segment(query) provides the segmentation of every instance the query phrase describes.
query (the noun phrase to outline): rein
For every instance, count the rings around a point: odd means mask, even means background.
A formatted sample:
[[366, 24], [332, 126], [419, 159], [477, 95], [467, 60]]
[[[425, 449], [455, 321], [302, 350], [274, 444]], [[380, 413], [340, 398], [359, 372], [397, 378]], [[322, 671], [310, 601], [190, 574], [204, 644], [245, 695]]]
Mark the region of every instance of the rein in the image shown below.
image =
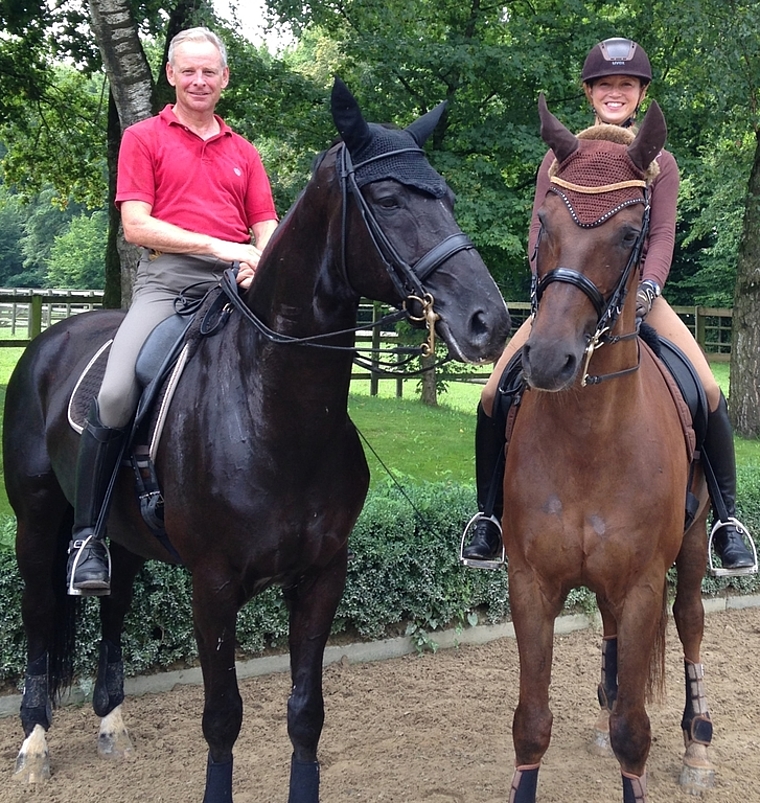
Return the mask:
[[[605, 222], [622, 209], [633, 204], [644, 203], [645, 209], [641, 229], [633, 246], [625, 267], [612, 293], [606, 298], [584, 274], [577, 270], [560, 266], [550, 271], [539, 281], [534, 272], [531, 287], [531, 315], [536, 316], [540, 300], [548, 285], [554, 282], [568, 283], [582, 291], [592, 304], [597, 314], [597, 326], [584, 351], [584, 363], [581, 386], [596, 385], [607, 379], [615, 378], [636, 372], [640, 365], [640, 346], [638, 342], [639, 322], [634, 332], [614, 337], [609, 334], [621, 313], [628, 290], [628, 282], [632, 273], [640, 264], [644, 244], [648, 235], [650, 218], [650, 201], [648, 188], [644, 185], [644, 198], [622, 203], [604, 215], [593, 224], [581, 224], [565, 194], [553, 187], [548, 190], [560, 196], [566, 203], [576, 224], [585, 228], [595, 227]], [[636, 364], [629, 368], [603, 375], [590, 375], [588, 371], [589, 365], [595, 351], [603, 345], [616, 343], [637, 338], [638, 356]], [[599, 192], [605, 191], [605, 187], [595, 188]], [[558, 184], [556, 177], [552, 180]]]
[[[400, 310], [386, 315], [376, 321], [329, 333], [298, 338], [279, 333], [269, 327], [258, 318], [245, 303], [238, 292], [234, 269], [228, 269], [224, 272], [221, 282], [221, 288], [227, 299], [225, 306], [217, 314], [228, 317], [232, 310], [236, 310], [268, 340], [273, 343], [283, 345], [298, 345], [337, 351], [353, 352], [356, 365], [392, 377], [413, 377], [449, 362], [449, 357], [439, 360], [432, 366], [411, 371], [399, 371], [398, 368], [408, 364], [415, 358], [424, 354], [421, 347], [407, 347], [401, 346], [389, 349], [361, 348], [355, 346], [342, 346], [321, 342], [324, 338], [356, 333], [360, 331], [398, 322], [409, 316], [408, 311]], [[408, 355], [403, 361], [394, 363], [373, 363], [362, 354]], [[209, 326], [209, 333], [213, 333], [219, 327]], [[383, 369], [378, 371], [378, 365]]]

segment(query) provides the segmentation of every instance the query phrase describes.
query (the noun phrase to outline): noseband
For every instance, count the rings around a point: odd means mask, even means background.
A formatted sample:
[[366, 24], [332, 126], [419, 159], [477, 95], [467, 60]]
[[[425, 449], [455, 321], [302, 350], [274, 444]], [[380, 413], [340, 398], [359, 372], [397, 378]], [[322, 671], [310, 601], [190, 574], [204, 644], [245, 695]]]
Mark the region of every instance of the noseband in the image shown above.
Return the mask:
[[[645, 182], [627, 182], [599, 187], [582, 187], [571, 185], [554, 177], [552, 181], [556, 186], [551, 186], [549, 190], [561, 197], [569, 210], [573, 221], [582, 228], [594, 228], [604, 223], [625, 207], [641, 203], [645, 208], [641, 229], [629, 255], [626, 265], [612, 293], [606, 299], [594, 283], [578, 270], [560, 266], [550, 271], [539, 281], [535, 272], [532, 277], [531, 294], [531, 315], [535, 318], [539, 303], [548, 285], [555, 282], [567, 283], [581, 290], [591, 302], [597, 314], [597, 325], [594, 333], [589, 339], [584, 353], [585, 359], [581, 386], [599, 383], [605, 379], [624, 375], [638, 370], [638, 363], [631, 368], [601, 376], [590, 376], [587, 371], [592, 356], [595, 350], [605, 344], [615, 343], [638, 336], [638, 324], [635, 331], [629, 335], [609, 336], [610, 332], [621, 313], [628, 289], [628, 282], [632, 272], [638, 268], [649, 229], [650, 213], [650, 194]], [[643, 198], [627, 200], [607, 212], [593, 223], [581, 223], [569, 199], [558, 186], [567, 186], [574, 190], [586, 193], [599, 193], [634, 185], [643, 187]], [[535, 247], [534, 257], [537, 258], [542, 229]]]
[[[383, 231], [359, 187], [355, 177], [356, 170], [373, 162], [408, 152], [420, 153], [423, 149], [410, 147], [386, 152], [354, 165], [347, 147], [343, 144], [340, 148], [340, 177], [343, 202], [342, 235], [342, 261], [344, 274], [348, 282], [346, 267], [347, 224], [347, 198], [349, 191], [355, 199], [367, 231], [382, 262], [402, 301], [401, 305], [412, 321], [425, 323], [428, 330], [428, 340], [423, 346], [423, 357], [434, 353], [435, 323], [440, 317], [434, 310], [434, 298], [424, 287], [424, 281], [450, 258], [458, 252], [476, 248], [470, 239], [462, 232], [449, 235], [412, 264], [406, 261]], [[413, 315], [408, 308], [408, 302], [419, 304], [422, 310], [421, 315]]]

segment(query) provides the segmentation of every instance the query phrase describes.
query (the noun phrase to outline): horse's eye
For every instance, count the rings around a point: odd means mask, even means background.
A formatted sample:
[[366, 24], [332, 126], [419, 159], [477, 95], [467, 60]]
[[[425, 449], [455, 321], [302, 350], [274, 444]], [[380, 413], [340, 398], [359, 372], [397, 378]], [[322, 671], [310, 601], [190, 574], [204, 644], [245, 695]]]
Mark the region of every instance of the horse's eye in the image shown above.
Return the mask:
[[632, 228], [628, 228], [622, 231], [622, 242], [623, 246], [630, 247], [634, 245], [640, 233], [638, 230]]
[[376, 199], [376, 205], [382, 209], [387, 210], [397, 209], [400, 205], [396, 196], [392, 195], [383, 196]]

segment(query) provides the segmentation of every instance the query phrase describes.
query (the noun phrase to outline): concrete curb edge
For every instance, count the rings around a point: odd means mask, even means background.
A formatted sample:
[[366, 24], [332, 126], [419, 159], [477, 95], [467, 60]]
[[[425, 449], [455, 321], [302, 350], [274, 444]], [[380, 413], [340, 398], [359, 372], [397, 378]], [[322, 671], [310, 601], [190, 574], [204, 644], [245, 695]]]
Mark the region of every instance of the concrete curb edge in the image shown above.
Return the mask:
[[[398, 637], [378, 641], [329, 646], [325, 650], [323, 666], [341, 661], [345, 657], [352, 663], [362, 663], [397, 658], [415, 652], [416, 647], [411, 637]], [[125, 679], [125, 696], [136, 696], [166, 692], [180, 685], [202, 685], [201, 667], [190, 668]], [[514, 630], [511, 621], [494, 625], [479, 625], [462, 629], [450, 629], [430, 634], [431, 641], [435, 642], [440, 650], [464, 645], [481, 645], [500, 638], [514, 638]], [[236, 664], [238, 680], [242, 679], [289, 671], [289, 654], [283, 654], [250, 659]], [[728, 610], [760, 607], [760, 594], [703, 599], [703, 605], [707, 615]], [[555, 634], [562, 635], [600, 625], [600, 615], [571, 614], [559, 617], [555, 623]], [[0, 717], [18, 715], [21, 702], [21, 694], [0, 695]], [[63, 705], [75, 705], [84, 703], [88, 697], [81, 688], [75, 688], [63, 701]]]

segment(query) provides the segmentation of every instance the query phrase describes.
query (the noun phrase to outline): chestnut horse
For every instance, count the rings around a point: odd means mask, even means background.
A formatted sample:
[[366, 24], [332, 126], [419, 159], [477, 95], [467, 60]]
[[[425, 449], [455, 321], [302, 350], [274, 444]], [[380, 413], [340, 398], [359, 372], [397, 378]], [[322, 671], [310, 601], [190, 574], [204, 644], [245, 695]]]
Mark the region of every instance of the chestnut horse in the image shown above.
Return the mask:
[[[347, 407], [358, 302], [364, 296], [408, 309], [434, 326], [456, 359], [478, 363], [496, 359], [508, 335], [509, 317], [503, 299], [476, 250], [454, 221], [452, 193], [426, 160], [421, 146], [442, 115], [441, 105], [401, 131], [366, 123], [352, 94], [337, 80], [332, 91], [332, 116], [343, 140], [323, 155], [305, 189], [271, 239], [249, 290], [241, 297], [222, 332], [204, 339], [185, 369], [168, 415], [155, 463], [165, 498], [165, 528], [173, 548], [192, 576], [192, 608], [205, 692], [202, 728], [209, 748], [204, 803], [229, 803], [232, 799], [232, 759], [243, 715], [235, 672], [236, 616], [243, 603], [273, 584], [282, 585], [289, 608], [292, 688], [286, 711], [292, 749], [289, 803], [317, 803], [319, 796], [318, 744], [323, 724], [322, 665], [324, 648], [346, 579], [348, 537], [363, 504], [368, 486], [368, 467]], [[21, 714], [26, 739], [16, 762], [20, 778], [35, 782], [49, 774], [46, 738], [56, 691], [71, 678], [67, 634], [74, 600], [65, 593], [66, 544], [70, 536], [78, 436], [67, 422], [67, 404], [82, 367], [117, 328], [123, 313], [105, 310], [77, 316], [47, 330], [27, 348], [9, 384], [5, 409], [4, 448], [7, 492], [18, 519], [16, 550], [24, 583], [23, 620], [28, 642], [28, 662]], [[100, 746], [109, 754], [131, 750], [119, 706], [123, 700], [121, 633], [136, 574], [147, 559], [172, 561], [170, 551], [152, 535], [140, 516], [131, 469], [121, 469], [107, 526], [112, 546], [112, 594], [101, 599], [102, 643], [93, 703], [101, 722]]]
[[648, 693], [660, 686], [664, 669], [664, 633], [667, 615], [666, 574], [674, 562], [679, 570], [674, 616], [684, 651], [688, 698], [682, 722], [687, 747], [682, 782], [696, 789], [711, 784], [712, 770], [706, 754], [712, 731], [703, 688], [700, 649], [703, 631], [701, 582], [707, 559], [705, 525], [708, 499], [701, 472], [695, 472], [692, 490], [700, 502], [697, 518], [684, 534], [685, 502], [690, 480], [689, 424], [683, 426], [666, 380], [649, 348], [639, 338], [634, 304], [641, 252], [647, 233], [651, 165], [665, 143], [666, 125], [659, 107], [652, 103], [637, 135], [615, 126], [596, 126], [574, 137], [549, 111], [540, 97], [541, 134], [556, 156], [551, 187], [539, 211], [542, 230], [536, 252], [533, 325], [522, 354], [526, 388], [510, 435], [505, 478], [504, 540], [508, 559], [510, 601], [520, 658], [520, 691], [512, 727], [516, 766], [509, 803], [534, 803], [540, 763], [550, 741], [552, 721], [549, 698], [554, 623], [570, 590], [583, 585], [595, 593], [602, 616], [604, 640], [600, 702], [612, 749], [621, 766], [624, 803], [646, 802], [646, 763], [652, 737], [645, 707]]

